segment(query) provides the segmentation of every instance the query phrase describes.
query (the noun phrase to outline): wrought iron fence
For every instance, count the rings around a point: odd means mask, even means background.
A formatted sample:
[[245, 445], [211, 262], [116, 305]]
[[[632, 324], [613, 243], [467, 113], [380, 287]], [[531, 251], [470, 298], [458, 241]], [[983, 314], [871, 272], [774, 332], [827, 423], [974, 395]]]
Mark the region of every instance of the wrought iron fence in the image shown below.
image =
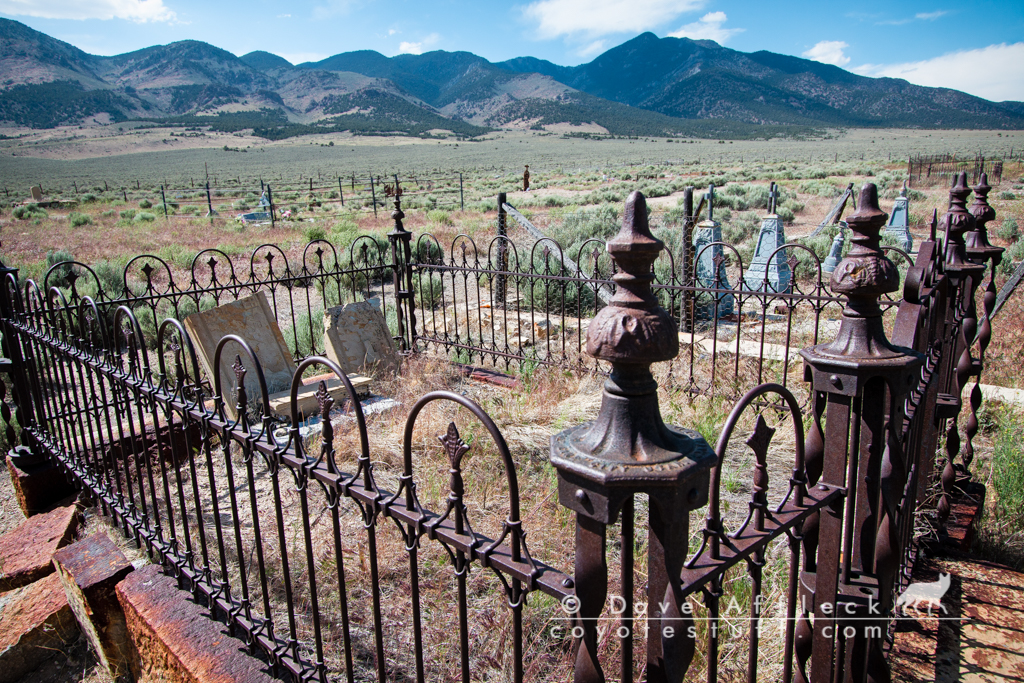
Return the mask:
[[[534, 247], [529, 268], [520, 268], [515, 243], [507, 242], [510, 267], [494, 269], [491, 243], [485, 263], [469, 239], [459, 237], [446, 253], [428, 236], [412, 247], [397, 200], [389, 257], [378, 244], [350, 250], [347, 269], [322, 245], [310, 245], [297, 269], [272, 244], [257, 249], [243, 278], [216, 257], [195, 262], [187, 289], [143, 259], [137, 281], [126, 274], [122, 292], [85, 294], [77, 276], [61, 287], [18, 282], [16, 269], [4, 268], [0, 323], [22, 446], [14, 452], [54, 461], [96, 499], [98, 506], [279, 670], [297, 680], [423, 680], [440, 676], [447, 659], [425, 640], [432, 623], [450, 617], [458, 640], [456, 676], [465, 681], [491, 674], [548, 681], [572, 669], [576, 682], [603, 681], [604, 670], [618, 664], [621, 680], [675, 681], [701, 669], [709, 679], [824, 681], [887, 677], [886, 651], [898, 618], [895, 597], [909, 580], [914, 553], [914, 521], [932, 472], [941, 425], [946, 429], [937, 520], [940, 534], [950, 515], [950, 501], [969, 474], [981, 394], [974, 386], [962, 458], [958, 425], [961, 392], [971, 376], [978, 377], [991, 331], [987, 316], [978, 336], [979, 359], [972, 356], [978, 318], [973, 301], [987, 264], [997, 265], [1002, 251], [987, 244], [984, 224], [993, 218], [983, 177], [969, 211], [963, 174], [951, 191], [951, 208], [922, 245], [897, 301], [884, 298], [900, 287], [900, 274], [878, 243], [884, 220], [873, 184], [866, 186], [850, 223], [856, 245], [836, 269], [827, 295], [818, 272], [809, 291], [759, 293], [658, 278], [661, 244], [649, 232], [641, 194], [630, 196], [621, 233], [604, 245], [610, 260], [570, 275], [552, 248]], [[262, 365], [244, 339], [229, 334], [217, 344], [215, 367], [232, 361], [222, 353], [230, 342], [243, 349], [232, 365], [237, 388], [224, 387], [220, 373], [203, 378], [191, 338], [176, 316], [208, 295], [215, 302], [267, 290], [278, 315], [314, 317], [312, 304], [330, 305], [333, 295], [386, 293], [395, 335], [409, 351], [432, 346], [509, 361], [582, 365], [581, 350], [612, 365], [598, 418], [551, 438], [559, 502], [576, 514], [575, 567], [563, 571], [532, 556], [525, 541], [516, 461], [495, 422], [470, 398], [437, 390], [420, 398], [406, 419], [399, 473], [386, 477], [369, 445], [366, 420], [351, 384], [337, 365], [296, 342], [291, 415], [284, 431], [273, 428]], [[731, 368], [746, 387], [713, 450], [695, 431], [663, 425], [650, 363], [675, 359], [681, 344], [694, 348], [703, 320], [681, 337], [680, 302], [689, 293], [716, 301], [728, 293], [759, 311], [757, 380]], [[448, 461], [448, 486], [440, 512], [422, 504], [423, 469], [411, 448], [417, 419], [442, 401], [466, 408], [487, 434], [505, 479], [504, 521], [494, 535], [478, 532], [466, 503], [465, 456], [470, 447], [453, 421], [439, 440]], [[793, 430], [792, 467], [785, 482], [769, 481], [769, 449], [775, 430], [760, 416], [746, 441], [754, 455], [749, 512], [729, 529], [721, 502], [725, 459], [743, 414], [751, 409], [789, 412]], [[775, 302], [785, 305], [784, 347], [799, 343], [811, 397], [806, 433], [800, 400], [784, 381], [761, 383]], [[472, 316], [470, 303], [481, 306], [486, 293], [495, 316], [528, 313], [536, 335], [539, 313], [554, 313], [562, 332], [544, 336], [546, 356], [530, 356]], [[320, 441], [303, 439], [295, 397], [306, 369], [328, 368], [347, 388], [347, 421], [332, 419], [334, 400], [321, 383], [317, 396], [323, 431]], [[472, 610], [467, 576], [472, 566], [491, 570], [508, 620]], [[647, 511], [647, 585], [635, 586], [636, 517]], [[522, 618], [529, 595], [554, 597], [540, 631]], [[566, 653], [565, 669], [532, 666], [538, 646]], [[480, 618], [504, 638], [486, 658], [479, 654]], [[440, 592], [456, 609], [436, 604], [438, 567], [447, 564], [456, 589]], [[618, 525], [618, 579], [609, 580], [610, 525]], [[819, 337], [825, 307], [839, 305], [843, 296], [838, 328]], [[763, 651], [759, 643], [774, 623], [782, 654]], [[697, 547], [689, 548], [691, 513], [705, 516]], [[725, 629], [735, 600], [747, 615], [738, 630]], [[496, 307], [489, 282], [505, 277], [505, 305]], [[795, 309], [812, 310], [813, 327], [794, 329]], [[449, 327], [445, 297], [467, 314]], [[714, 313], [708, 322], [714, 356], [721, 322]], [[741, 357], [743, 315], [736, 318], [735, 358]], [[244, 391], [247, 373], [256, 375], [259, 397]], [[987, 315], [996, 300], [991, 278], [984, 299]], [[710, 361], [691, 351], [691, 369]], [[431, 604], [422, 603], [425, 584], [432, 585]]]

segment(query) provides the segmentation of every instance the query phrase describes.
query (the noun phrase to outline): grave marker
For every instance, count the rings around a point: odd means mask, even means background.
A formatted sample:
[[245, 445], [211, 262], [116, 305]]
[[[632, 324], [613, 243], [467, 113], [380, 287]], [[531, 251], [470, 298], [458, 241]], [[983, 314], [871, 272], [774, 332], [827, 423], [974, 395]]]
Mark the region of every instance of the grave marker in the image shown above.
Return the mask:
[[885, 228], [885, 233], [898, 239], [899, 247], [909, 254], [912, 250], [913, 240], [909, 230], [909, 199], [907, 195], [907, 187], [905, 181], [900, 194], [896, 199], [888, 222]]
[[376, 299], [329, 308], [324, 315], [324, 338], [327, 357], [336, 362], [347, 374], [380, 369], [393, 373], [398, 371], [399, 364], [396, 347]]

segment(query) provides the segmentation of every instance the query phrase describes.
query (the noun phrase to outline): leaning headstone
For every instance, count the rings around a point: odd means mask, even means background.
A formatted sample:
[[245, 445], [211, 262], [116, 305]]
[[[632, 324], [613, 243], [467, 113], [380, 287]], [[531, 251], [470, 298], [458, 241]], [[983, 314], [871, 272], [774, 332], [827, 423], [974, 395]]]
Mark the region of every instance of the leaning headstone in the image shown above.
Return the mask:
[[[696, 285], [703, 288], [730, 289], [725, 270], [723, 249], [722, 245], [718, 244], [705, 249], [708, 245], [722, 240], [721, 223], [709, 219], [698, 224], [694, 229], [693, 243], [695, 259], [695, 271]], [[712, 295], [707, 295], [703, 297], [699, 296], [695, 306], [695, 317], [702, 320], [713, 319], [715, 314], [714, 303], [707, 298]], [[734, 313], [734, 298], [732, 294], [716, 295], [719, 319]], [[716, 263], [718, 276], [716, 280]]]
[[845, 230], [848, 225], [844, 222], [840, 222], [838, 232], [834, 238], [828, 255], [822, 263], [822, 276], [831, 276], [836, 267], [841, 260], [845, 241]]
[[791, 270], [786, 258], [786, 250], [780, 249], [786, 242], [783, 221], [777, 214], [772, 213], [763, 218], [753, 258], [744, 275], [744, 288], [753, 291], [766, 291], [770, 293], [788, 292], [791, 288]]
[[888, 223], [885, 228], [885, 234], [896, 238], [899, 243], [899, 247], [909, 254], [912, 250], [913, 242], [909, 229], [909, 201], [905, 182], [900, 194], [896, 199]]
[[347, 374], [380, 370], [390, 373], [398, 372], [399, 361], [395, 345], [377, 300], [370, 300], [329, 308], [324, 315], [324, 338], [327, 357], [337, 363]]
[[[268, 392], [275, 393], [289, 388], [295, 365], [264, 292], [258, 292], [252, 296], [222, 305], [212, 309], [190, 315], [183, 322], [195, 345], [197, 353], [212, 383], [214, 358], [218, 342], [227, 334], [235, 334], [246, 341], [259, 359], [266, 379]], [[260, 397], [259, 383], [251, 362], [245, 357], [238, 343], [229, 342], [222, 353], [219, 369], [227, 414], [232, 419], [236, 419], [234, 392], [236, 381], [232, 368], [236, 355], [241, 355], [243, 364], [246, 368], [245, 387], [250, 400]]]
[[42, 191], [40, 186], [31, 186], [30, 190], [33, 202], [37, 202], [42, 201], [43, 197]]

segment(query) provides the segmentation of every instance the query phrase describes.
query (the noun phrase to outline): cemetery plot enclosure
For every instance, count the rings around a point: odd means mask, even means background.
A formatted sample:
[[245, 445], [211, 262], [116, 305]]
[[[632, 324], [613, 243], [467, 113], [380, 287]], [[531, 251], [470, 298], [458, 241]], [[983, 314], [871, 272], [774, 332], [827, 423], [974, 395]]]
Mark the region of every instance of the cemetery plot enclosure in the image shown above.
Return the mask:
[[[970, 378], [980, 378], [996, 295], [991, 272], [1002, 252], [988, 244], [984, 225], [993, 218], [984, 175], [972, 193], [961, 173], [950, 193], [950, 207], [901, 276], [901, 252], [879, 246], [885, 220], [874, 185], [865, 185], [850, 223], [854, 247], [836, 267], [827, 288], [815, 257], [811, 269], [783, 245], [793, 277], [784, 291], [756, 287], [739, 256], [726, 261], [727, 246], [713, 240], [695, 253], [672, 254], [650, 233], [643, 194], [629, 195], [620, 232], [611, 240], [586, 242], [573, 253], [547, 239], [524, 251], [504, 236], [482, 246], [461, 235], [450, 245], [405, 231], [400, 196], [395, 197], [394, 228], [385, 238], [362, 237], [343, 255], [317, 240], [294, 265], [272, 244], [256, 249], [245, 272], [214, 250], [197, 256], [183, 286], [156, 257], [137, 257], [112, 292], [83, 264], [58, 264], [37, 284], [4, 267], [0, 311], [8, 373], [22, 442], [12, 455], [56, 463], [161, 564], [285, 676], [298, 680], [559, 679], [596, 683], [617, 668], [620, 680], [678, 681], [688, 673], [723, 679], [821, 681], [887, 677], [886, 652], [900, 615], [895, 598], [906, 587], [916, 552], [915, 523], [926, 513], [943, 535], [957, 488], [969, 480], [981, 395], [977, 383], [965, 411], [959, 399]], [[341, 303], [375, 299], [398, 348], [409, 355], [438, 349], [458, 361], [527, 369], [536, 365], [598, 370], [611, 367], [598, 418], [551, 437], [549, 491], [575, 526], [574, 559], [534, 556], [528, 544], [546, 529], [525, 524], [520, 468], [501, 429], [479, 404], [460, 394], [432, 390], [409, 407], [400, 453], [372, 452], [363, 407], [344, 369], [324, 356], [323, 312]], [[216, 343], [210, 372], [201, 371], [197, 344], [182, 317], [258, 294], [278, 321], [295, 366], [288, 383], [290, 415], [272, 415], [270, 378], [248, 338], [227, 334]], [[663, 424], [650, 365], [671, 361], [670, 381], [690, 392], [739, 395], [714, 448], [691, 428]], [[725, 455], [749, 412], [760, 412], [745, 443], [753, 454], [749, 506], [741, 522], [724, 522]], [[297, 402], [304, 376], [325, 371], [345, 387], [339, 399], [321, 382], [315, 396], [322, 434], [305, 439]], [[788, 413], [794, 437], [785, 449], [787, 478], [769, 477], [773, 419]], [[490, 466], [495, 482], [490, 516], [466, 502], [478, 492], [470, 472]], [[462, 410], [439, 434], [424, 436], [416, 426], [447, 404]], [[789, 374], [799, 355], [811, 393], [806, 415]], [[683, 275], [676, 257], [695, 260], [717, 245], [722, 251], [691, 279]], [[432, 474], [420, 456], [424, 438], [440, 445], [444, 466]], [[637, 582], [637, 520], [647, 531], [644, 591]], [[747, 615], [738, 630], [723, 628], [734, 597]], [[935, 510], [922, 509], [926, 488], [936, 479], [942, 490]], [[985, 317], [980, 323], [974, 295], [985, 284]], [[691, 520], [700, 529], [698, 547], [688, 548]], [[946, 431], [938, 476], [933, 471], [942, 430]]]

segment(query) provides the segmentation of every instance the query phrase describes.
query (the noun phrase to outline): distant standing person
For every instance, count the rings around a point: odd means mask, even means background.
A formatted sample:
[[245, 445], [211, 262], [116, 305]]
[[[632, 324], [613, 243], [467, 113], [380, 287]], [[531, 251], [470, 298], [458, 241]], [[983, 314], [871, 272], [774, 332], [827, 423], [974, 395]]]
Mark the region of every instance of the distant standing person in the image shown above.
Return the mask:
[[525, 165], [525, 168], [523, 176], [523, 191], [529, 191], [530, 179], [529, 165]]

